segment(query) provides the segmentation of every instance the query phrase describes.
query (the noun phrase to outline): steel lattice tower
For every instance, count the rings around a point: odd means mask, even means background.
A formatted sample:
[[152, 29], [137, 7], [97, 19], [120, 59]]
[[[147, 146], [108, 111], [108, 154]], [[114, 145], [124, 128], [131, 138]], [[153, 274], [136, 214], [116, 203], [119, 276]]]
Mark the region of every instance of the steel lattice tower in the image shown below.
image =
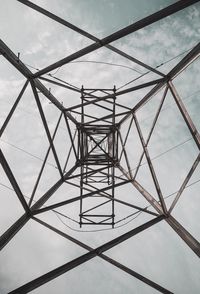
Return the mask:
[[[11, 293], [27, 293], [97, 256], [153, 288], [163, 293], [173, 293], [160, 285], [109, 257], [105, 254], [108, 250], [160, 222], [166, 222], [182, 239], [196, 255], [200, 258], [200, 244], [171, 214], [181, 195], [198, 165], [200, 160], [200, 153], [196, 158], [171, 205], [167, 207], [160, 185], [148, 148], [148, 144], [158, 121], [167, 93], [171, 94], [198, 149], [200, 149], [200, 136], [172, 80], [200, 56], [200, 42], [189, 52], [166, 74], [146, 64], [116, 48], [111, 43], [140, 29], [148, 26], [199, 1], [179, 1], [100, 40], [94, 36], [29, 1], [17, 0], [38, 12], [92, 40], [92, 44], [34, 73], [11, 50], [1, 39], [0, 44], [0, 54], [25, 77], [25, 83], [0, 130], [0, 137], [4, 133], [28, 85], [31, 87], [46, 134], [49, 143], [49, 147], [39, 173], [31, 196], [28, 203], [2, 150], [0, 148], [0, 162], [24, 210], [24, 214], [0, 237], [0, 249], [4, 248], [26, 224], [29, 220], [33, 220], [74, 243], [87, 250], [88, 252], [70, 261], [10, 292]], [[50, 74], [48, 78], [43, 76], [52, 71], [104, 46], [115, 53], [143, 67], [159, 77], [122, 90], [117, 90], [114, 84], [109, 88], [87, 88], [83, 85], [80, 89], [73, 87], [58, 80], [53, 80]], [[115, 208], [116, 203], [151, 216], [150, 220], [111, 240], [96, 248], [91, 247], [38, 218], [43, 213], [62, 207], [65, 207], [73, 203], [78, 203], [77, 208], [74, 212], [77, 216], [77, 228], [82, 229], [88, 226], [108, 227], [112, 229], [116, 226], [117, 212]], [[52, 151], [60, 177], [37, 201], [34, 197], [47, 161], [50, 151]], [[149, 102], [155, 95], [159, 95], [159, 104], [147, 137], [143, 133], [138, 116], [139, 109]], [[71, 146], [63, 168], [60, 162], [57, 149], [54, 142], [61, 119], [64, 119], [65, 127], [71, 142]], [[48, 82], [76, 93], [80, 103], [70, 107], [66, 107], [44, 86], [43, 82]], [[126, 144], [133, 124], [142, 147], [142, 152], [134, 172], [130, 166], [129, 153]], [[127, 184], [132, 185], [148, 203], [150, 207], [140, 207], [134, 202], [128, 202], [115, 195], [116, 189]], [[144, 158], [146, 159], [155, 188], [157, 197], [144, 188], [136, 178]], [[153, 87], [132, 109], [118, 102], [118, 97], [153, 85]], [[41, 101], [40, 95], [55, 106], [60, 113], [59, 120], [53, 133], [50, 132], [49, 125]], [[66, 183], [73, 185], [79, 193], [69, 198], [67, 194], [65, 200], [48, 204], [48, 200], [54, 196], [59, 188]], [[73, 153], [74, 161], [72, 166], [68, 169], [68, 163]], [[91, 105], [95, 108], [95, 114], [90, 109]], [[127, 122], [126, 133], [122, 129]], [[72, 133], [72, 126], [76, 131]], [[121, 111], [116, 111], [117, 106]], [[78, 178], [78, 182], [72, 182]]]

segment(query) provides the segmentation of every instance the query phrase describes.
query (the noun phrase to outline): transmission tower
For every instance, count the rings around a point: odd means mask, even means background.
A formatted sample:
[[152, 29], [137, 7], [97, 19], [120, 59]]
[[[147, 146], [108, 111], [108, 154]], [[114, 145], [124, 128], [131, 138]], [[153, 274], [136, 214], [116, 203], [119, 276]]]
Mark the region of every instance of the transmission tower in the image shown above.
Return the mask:
[[[34, 73], [22, 61], [19, 55], [15, 54], [1, 39], [0, 44], [0, 54], [25, 77], [24, 85], [0, 129], [0, 137], [4, 134], [28, 86], [30, 86], [38, 109], [49, 144], [31, 195], [27, 201], [3, 151], [0, 148], [0, 163], [14, 191], [24, 210], [24, 214], [0, 237], [0, 245], [1, 251], [30, 220], [34, 221], [83, 248], [88, 252], [13, 290], [9, 293], [29, 293], [35, 289], [97, 256], [156, 290], [162, 293], [173, 293], [167, 289], [106, 255], [106, 251], [133, 237], [154, 225], [160, 222], [166, 222], [197, 256], [200, 257], [200, 244], [171, 214], [198, 165], [200, 160], [199, 152], [182, 184], [170, 205], [167, 205], [160, 184], [148, 147], [149, 142], [156, 127], [165, 100], [168, 93], [172, 96], [179, 111], [199, 151], [200, 148], [200, 135], [187, 110], [183, 100], [175, 87], [173, 80], [200, 56], [200, 42], [195, 46], [166, 74], [146, 64], [115, 47], [111, 43], [139, 30], [188, 7], [199, 1], [179, 1], [144, 18], [104, 38], [100, 39], [81, 29], [30, 1], [18, 0], [18, 1], [43, 15], [93, 41], [92, 44]], [[149, 72], [155, 74], [158, 78], [118, 90], [115, 85], [110, 85], [110, 88], [89, 88], [84, 85], [79, 88], [53, 76], [52, 72], [85, 55], [94, 52], [103, 46], [120, 56], [142, 67]], [[117, 228], [119, 223], [141, 213], [149, 217], [148, 221], [143, 223], [97, 247], [93, 248], [40, 218], [45, 212], [54, 211], [60, 208], [67, 208], [74, 203], [72, 215], [67, 217], [70, 221], [74, 216], [74, 229], [81, 230], [92, 228], [96, 231], [106, 228], [113, 229]], [[36, 199], [35, 195], [49, 157], [52, 152], [60, 178], [40, 197]], [[156, 98], [159, 103], [147, 136], [145, 136], [140, 122], [138, 112], [143, 106], [149, 103]], [[62, 119], [71, 144], [64, 163], [60, 163], [59, 152], [54, 142]], [[76, 94], [78, 103], [68, 107], [57, 99], [45, 85], [45, 81], [59, 88], [64, 88]], [[152, 88], [132, 108], [123, 103], [118, 101], [119, 97], [148, 87]], [[137, 178], [137, 176], [145, 159], [155, 190], [155, 196], [143, 186]], [[50, 123], [47, 118], [41, 100], [45, 98], [60, 114], [54, 133], [50, 131]], [[138, 161], [134, 163], [134, 169], [130, 160], [132, 150], [129, 141], [129, 135], [133, 128], [135, 137], [140, 141], [142, 151]], [[66, 185], [72, 186], [77, 194], [73, 195], [66, 193], [65, 199], [61, 201], [56, 201], [56, 194], [60, 187]], [[124, 195], [118, 196], [117, 189], [126, 185], [133, 187], [133, 201], [126, 201]], [[147, 206], [139, 206], [134, 196], [135, 190], [147, 202]], [[117, 203], [121, 207], [128, 207], [131, 213], [123, 213], [116, 207]], [[54, 198], [55, 202], [49, 204], [49, 200]], [[66, 216], [60, 212], [61, 218]]]

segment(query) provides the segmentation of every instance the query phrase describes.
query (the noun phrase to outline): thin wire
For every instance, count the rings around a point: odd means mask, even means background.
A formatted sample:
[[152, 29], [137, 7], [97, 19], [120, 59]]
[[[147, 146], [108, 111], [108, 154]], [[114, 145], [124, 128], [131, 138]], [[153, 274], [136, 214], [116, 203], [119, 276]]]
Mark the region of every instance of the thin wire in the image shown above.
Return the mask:
[[[2, 139], [0, 139], [0, 141], [1, 141], [6, 144], [26, 154], [30, 156], [43, 162], [44, 160], [41, 158], [21, 148], [17, 146]], [[46, 164], [55, 168], [58, 169], [57, 166], [54, 165], [48, 162]]]
[[[174, 146], [159, 154], [152, 158], [151, 157], [151, 161], [152, 161], [160, 157], [173, 150], [179, 147], [192, 140], [193, 138], [191, 137], [182, 142]], [[145, 162], [141, 164], [138, 166], [142, 166], [147, 164], [147, 162]], [[133, 171], [135, 170], [139, 167], [137, 166], [132, 169], [130, 170]], [[120, 178], [123, 178], [124, 174], [122, 174], [118, 177]], [[129, 172], [126, 173], [129, 174]]]
[[91, 60], [81, 60], [77, 61], [69, 62], [71, 63], [90, 63], [101, 64], [113, 66], [121, 67], [129, 69], [136, 72], [140, 74], [142, 74], [141, 72], [131, 67], [125, 65], [119, 64], [108, 62], [97, 61]]
[[[192, 47], [188, 49], [179, 54], [172, 58], [163, 62], [155, 67], [153, 68], [156, 69], [168, 63], [184, 54], [192, 49], [194, 47]], [[142, 74], [138, 77], [124, 84], [118, 88], [116, 89], [118, 90], [125, 87], [126, 86], [135, 81], [152, 72], [151, 70], [149, 71], [148, 71]]]

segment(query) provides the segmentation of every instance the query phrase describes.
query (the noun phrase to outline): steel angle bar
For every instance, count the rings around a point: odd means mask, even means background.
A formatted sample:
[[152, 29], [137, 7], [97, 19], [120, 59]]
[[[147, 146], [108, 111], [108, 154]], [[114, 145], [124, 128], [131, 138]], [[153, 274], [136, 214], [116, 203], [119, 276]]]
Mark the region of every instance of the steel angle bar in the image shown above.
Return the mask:
[[135, 180], [131, 179], [131, 178], [127, 172], [125, 171], [121, 165], [118, 165], [118, 167], [119, 169], [126, 178], [129, 179], [132, 184], [141, 194], [157, 212], [161, 215], [163, 214], [163, 211], [161, 206], [159, 202], [146, 190], [145, 189], [145, 188], [140, 185], [140, 183]]
[[165, 219], [166, 221], [174, 230], [182, 239], [192, 250], [200, 259], [200, 245], [199, 241], [194, 238], [177, 220], [175, 218], [170, 215], [169, 217]]
[[[68, 199], [64, 201], [53, 204], [40, 209], [36, 209], [33, 211], [33, 215], [34, 215], [48, 211], [53, 209], [59, 207], [72, 203], [81, 199], [81, 198], [83, 199], [92, 196], [97, 193], [96, 191], [91, 192], [86, 194], [81, 195], [83, 196], [79, 196], [72, 198]], [[130, 180], [126, 180], [122, 182], [112, 185], [109, 186], [98, 190], [98, 192], [103, 192], [112, 189], [114, 185], [114, 188], [116, 188], [120, 186], [124, 185], [130, 182]]]
[[62, 169], [58, 158], [57, 153], [55, 149], [53, 141], [50, 133], [44, 112], [40, 101], [39, 96], [36, 89], [35, 85], [33, 81], [31, 81], [32, 90], [35, 97], [36, 103], [42, 120], [46, 133], [47, 137], [53, 153], [55, 161], [57, 165], [61, 178], [63, 177]]
[[71, 143], [74, 153], [74, 154], [76, 158], [77, 161], [78, 159], [77, 152], [74, 144], [74, 140], [72, 135], [70, 127], [67, 116], [66, 115], [64, 111], [64, 117], [68, 132], [70, 137]]
[[[80, 93], [81, 93], [81, 89], [74, 88], [65, 84], [61, 83], [62, 82], [57, 82], [48, 78], [43, 77], [39, 77], [39, 80], [42, 80], [56, 85], [70, 90], [73, 91]], [[53, 75], [52, 77], [54, 78]]]
[[200, 161], [200, 155], [199, 153], [191, 168], [188, 173], [179, 190], [170, 207], [169, 212], [170, 214], [171, 212], [174, 208], [178, 201], [186, 186], [194, 172], [198, 165]]
[[198, 148], [200, 151], [200, 135], [195, 126], [184, 104], [177, 91], [175, 87], [171, 81], [169, 81], [169, 87], [173, 97], [187, 125], [194, 140], [195, 141]]
[[16, 180], [5, 157], [4, 156], [4, 155], [0, 148], [0, 162], [4, 170], [6, 175], [10, 182], [16, 194], [24, 209], [27, 214], [31, 213], [27, 203]]
[[150, 227], [158, 223], [163, 220], [164, 216], [159, 216], [136, 228], [135, 228], [128, 232], [94, 249], [83, 255], [76, 258], [71, 261], [66, 263], [47, 273], [39, 277], [20, 287], [10, 292], [10, 294], [16, 294], [14, 293], [20, 294], [27, 293], [39, 287], [48, 282], [82, 264], [90, 260], [100, 254], [106, 251], [127, 240]]
[[133, 178], [132, 172], [128, 158], [126, 150], [124, 145], [123, 142], [121, 134], [122, 133], [118, 130], [119, 137], [121, 142], [122, 150], [122, 154], [124, 154], [125, 158], [129, 173], [130, 177]]
[[28, 85], [29, 81], [27, 80], [24, 85], [17, 98], [10, 111], [0, 130], [0, 137], [1, 137], [10, 120], [16, 108], [24, 93]]
[[[126, 136], [125, 135], [125, 139], [122, 145], [125, 147], [129, 134], [131, 129], [134, 117], [132, 116], [131, 120], [130, 121]], [[121, 161], [123, 150], [122, 150], [119, 157], [119, 163]]]
[[186, 0], [184, 1], [179, 1], [167, 7], [148, 16], [122, 29], [86, 47], [60, 60], [44, 68], [33, 75], [35, 77], [33, 78], [38, 77], [55, 69], [74, 60], [94, 51], [102, 47], [107, 45], [112, 42], [117, 41], [117, 40], [130, 34], [156, 22], [168, 16], [189, 6], [199, 1], [195, 0]]
[[23, 226], [27, 223], [30, 218], [30, 216], [29, 214], [25, 214], [22, 216], [8, 229], [0, 236], [0, 250], [2, 250], [12, 239]]

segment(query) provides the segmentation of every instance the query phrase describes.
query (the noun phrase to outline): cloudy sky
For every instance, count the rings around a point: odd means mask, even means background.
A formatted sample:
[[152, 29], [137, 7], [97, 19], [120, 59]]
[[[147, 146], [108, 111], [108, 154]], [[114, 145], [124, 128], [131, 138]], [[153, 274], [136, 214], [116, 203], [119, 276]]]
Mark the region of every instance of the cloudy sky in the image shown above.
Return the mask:
[[[166, 222], [162, 221], [131, 239], [110, 250], [106, 254], [175, 293], [199, 293], [200, 285], [199, 273], [200, 267], [198, 258], [174, 232]], [[16, 55], [20, 52], [20, 59], [34, 72], [92, 43], [92, 41], [47, 18], [14, 0], [0, 1], [0, 37]], [[0, 253], [0, 294], [4, 294], [86, 252], [82, 249], [31, 220], [23, 228]], [[194, 46], [199, 42], [200, 30], [200, 5], [196, 4], [191, 7], [111, 44], [153, 67], [159, 66], [159, 70], [166, 73]], [[169, 207], [198, 154], [198, 150], [169, 91], [149, 145], [149, 151], [164, 197], [173, 195], [165, 200]], [[23, 193], [28, 201], [48, 147], [48, 142], [30, 86], [28, 86], [9, 124], [0, 141], [0, 145]], [[102, 38], [148, 15], [175, 2], [167, 0], [126, 0], [122, 1], [90, 0], [38, 0], [33, 2], [38, 4], [99, 38]], [[78, 87], [95, 88], [111, 88], [115, 85], [121, 89], [160, 77], [155, 74], [148, 74], [133, 83], [125, 85], [147, 71], [143, 68], [104, 48], [98, 50], [52, 72], [54, 76]], [[31, 292], [36, 294], [53, 293], [120, 293], [159, 293], [99, 258], [95, 258], [90, 261]], [[93, 232], [91, 226], [80, 228], [71, 221], [52, 212], [41, 214], [41, 219], [93, 247], [98, 246], [151, 219], [147, 214], [141, 214], [136, 218], [122, 221], [123, 226], [112, 230]], [[198, 166], [188, 184], [172, 214], [196, 239], [200, 239], [199, 209], [200, 167]], [[200, 102], [199, 98], [200, 88], [199, 83], [200, 65], [198, 60], [192, 64], [173, 81], [198, 130], [200, 126], [199, 112]], [[0, 126], [2, 125], [11, 107], [25, 82], [25, 78], [0, 55]], [[0, 233], [5, 232], [23, 213], [23, 209], [0, 165]], [[163, 90], [136, 113], [146, 139], [162, 96]], [[54, 159], [51, 152], [35, 196], [35, 201], [60, 178]], [[70, 148], [70, 141], [63, 119], [54, 142], [62, 168]], [[44, 82], [45, 86], [67, 107], [80, 103], [80, 97], [78, 93]], [[127, 142], [127, 151], [132, 170], [137, 166], [142, 150], [134, 124]], [[149, 205], [130, 184], [116, 189], [116, 197], [143, 207]], [[45, 97], [39, 94], [51, 134], [54, 130], [60, 113]], [[144, 159], [136, 178], [154, 197], [158, 199], [146, 162]], [[79, 189], [65, 183], [46, 204], [51, 204], [78, 195]], [[132, 108], [152, 87], [120, 96], [116, 101]], [[78, 203], [57, 210], [78, 220]], [[133, 211], [120, 205], [116, 205], [116, 212], [118, 219], [125, 217]], [[129, 119], [122, 128], [123, 139], [130, 121]], [[68, 169], [75, 163], [73, 155], [69, 162]], [[75, 133], [75, 126], [70, 122], [71, 130]], [[100, 111], [91, 107], [91, 113]], [[118, 112], [123, 110], [117, 107]]]

